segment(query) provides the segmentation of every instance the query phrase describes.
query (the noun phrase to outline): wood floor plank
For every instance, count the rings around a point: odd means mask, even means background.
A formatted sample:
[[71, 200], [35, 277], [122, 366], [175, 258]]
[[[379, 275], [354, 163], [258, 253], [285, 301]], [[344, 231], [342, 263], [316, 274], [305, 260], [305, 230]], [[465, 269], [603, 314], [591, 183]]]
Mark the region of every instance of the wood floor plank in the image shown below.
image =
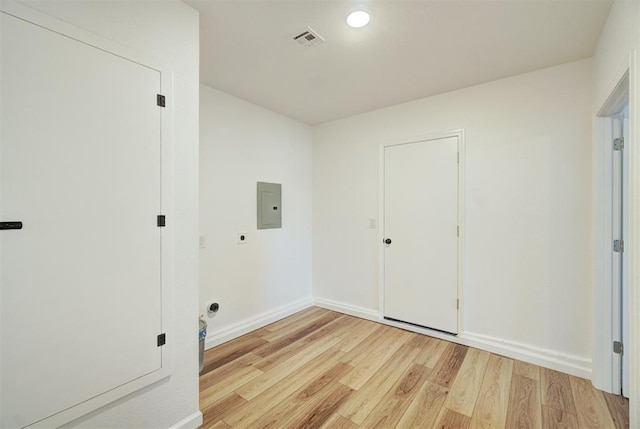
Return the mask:
[[541, 404], [576, 416], [576, 410], [570, 383], [568, 375], [546, 368], [541, 368], [540, 372], [541, 388]]
[[353, 390], [343, 384], [337, 383], [332, 391], [327, 395], [327, 399], [319, 404], [305, 416], [297, 419], [292, 422], [292, 427], [308, 429], [320, 428], [333, 415], [343, 402], [345, 402], [353, 392]]
[[397, 428], [416, 428], [420, 427], [429, 428], [436, 427], [435, 424], [440, 412], [447, 397], [449, 389], [425, 380], [417, 394], [413, 399], [398, 423]]
[[467, 429], [470, 427], [471, 419], [470, 417], [463, 415], [449, 409], [443, 408], [443, 412], [440, 418], [435, 427], [439, 429]]
[[332, 321], [336, 318], [336, 313], [329, 312], [314, 320], [312, 323], [304, 323], [295, 330], [285, 336], [269, 342], [264, 345], [253, 350], [254, 353], [263, 358], [268, 356], [311, 334]]
[[294, 397], [297, 403], [308, 400], [309, 398], [313, 398], [316, 394], [325, 388], [335, 380], [336, 380], [344, 374], [354, 369], [350, 366], [341, 362], [337, 362], [333, 366], [310, 382], [299, 391]]
[[366, 417], [393, 386], [404, 372], [410, 367], [419, 351], [420, 350], [405, 344], [393, 354], [385, 364], [357, 391], [340, 407], [339, 413], [343, 416], [358, 424], [362, 423]]
[[249, 336], [244, 340], [229, 342], [228, 347], [217, 350], [216, 359], [211, 360], [209, 363], [204, 364], [203, 373], [207, 373], [241, 357], [248, 353], [252, 352], [260, 346], [268, 343], [266, 340]]
[[431, 369], [421, 365], [414, 363], [400, 378], [392, 388], [366, 418], [363, 422], [361, 426], [365, 428], [393, 428], [402, 417], [422, 386], [426, 382]]
[[445, 407], [458, 413], [472, 417], [473, 413], [487, 366], [490, 355], [488, 352], [473, 348], [469, 348], [466, 354], [465, 358], [451, 387], [445, 403]]
[[285, 318], [281, 319], [264, 327], [270, 331], [284, 331], [287, 327], [291, 325], [295, 325], [301, 321], [306, 321], [312, 319], [316, 315], [325, 314], [327, 310], [316, 306], [312, 306]]
[[450, 343], [445, 350], [433, 370], [430, 376], [429, 381], [440, 385], [444, 387], [450, 387], [456, 376], [469, 348], [462, 345]]
[[542, 425], [543, 429], [579, 429], [577, 417], [564, 411], [553, 408], [543, 404], [542, 409]]
[[629, 428], [629, 400], [620, 395], [615, 395], [602, 392], [607, 404], [608, 409], [615, 425], [615, 429], [624, 429]]
[[339, 347], [342, 351], [347, 352], [352, 350], [380, 328], [378, 325], [362, 319], [358, 319], [350, 330], [343, 333], [340, 337], [342, 340]]
[[[302, 350], [308, 347], [322, 338], [331, 335], [337, 338], [337, 335], [334, 335], [334, 331], [339, 331], [342, 326], [342, 321], [343, 317], [339, 316], [321, 328], [300, 339], [278, 349], [267, 355], [261, 360], [253, 365], [263, 371], [267, 371], [277, 366]], [[337, 343], [334, 347], [338, 347]]]
[[239, 337], [223, 343], [215, 347], [216, 353], [205, 353], [203, 362], [206, 366], [215, 361], [219, 359], [219, 357], [229, 354], [236, 350], [245, 346], [246, 344], [262, 337], [254, 331]]
[[246, 384], [237, 390], [238, 394], [248, 400], [252, 399], [278, 382], [304, 366], [318, 356], [328, 350], [340, 340], [332, 337], [327, 337], [320, 340], [309, 347], [301, 351], [273, 369], [265, 372], [259, 377], [255, 379], [250, 383]]
[[346, 315], [341, 315], [328, 324], [303, 339], [302, 341], [309, 342], [314, 342], [328, 335], [338, 338], [340, 341], [334, 347], [343, 351], [344, 337], [348, 335], [352, 330], [354, 325], [357, 324], [360, 319]]
[[265, 372], [270, 370], [286, 361], [309, 346], [311, 342], [305, 341], [303, 340], [292, 343], [262, 358], [254, 364], [255, 367]]
[[255, 429], [305, 428], [318, 428], [327, 423], [329, 419], [336, 414], [336, 410], [348, 397], [353, 391], [349, 388], [339, 383], [333, 383], [327, 391], [322, 393], [320, 397], [291, 409], [289, 413], [283, 416], [278, 416], [272, 417], [271, 413], [267, 413], [261, 421], [251, 428]]
[[380, 326], [355, 347], [346, 353], [342, 361], [354, 367], [368, 363], [372, 360], [372, 355], [377, 356], [388, 353], [392, 349], [396, 350], [409, 339], [409, 332], [391, 327], [385, 326]]
[[202, 429], [233, 429], [228, 425], [222, 420], [221, 420], [217, 422], [216, 423], [209, 426], [201, 426]]
[[321, 427], [323, 429], [357, 429], [359, 426], [350, 420], [335, 412], [332, 417], [324, 423]]
[[203, 426], [209, 425], [223, 419], [227, 415], [247, 403], [245, 399], [234, 393], [231, 393], [222, 399], [203, 409]]
[[389, 331], [387, 335], [383, 336], [384, 340], [376, 344], [376, 348], [374, 353], [366, 354], [363, 359], [353, 359], [348, 363], [355, 369], [343, 377], [340, 381], [343, 384], [350, 387], [355, 390], [360, 389], [386, 362], [409, 338], [409, 333], [404, 331], [398, 332], [393, 332]]
[[315, 377], [325, 371], [332, 365], [338, 362], [344, 353], [336, 349], [330, 348], [315, 358], [295, 372], [295, 375], [287, 376], [258, 395], [251, 399], [248, 406], [237, 410], [233, 413], [225, 418], [225, 422], [235, 428], [242, 428], [246, 427], [261, 417], [275, 406]]
[[200, 391], [200, 408], [203, 409], [220, 400], [240, 387], [261, 375], [263, 372], [253, 367], [248, 366], [234, 373], [234, 376], [229, 378], [227, 381], [215, 384], [208, 388]]
[[338, 408], [346, 401], [353, 392], [350, 388], [339, 383], [336, 383], [333, 390], [329, 392], [326, 399], [317, 404], [314, 408], [307, 412], [306, 415], [300, 416], [291, 422], [291, 424], [284, 427], [293, 427], [303, 429], [314, 429], [319, 428], [333, 416]]
[[579, 426], [584, 429], [607, 428], [614, 428], [615, 425], [609, 411], [602, 392], [594, 389], [590, 381], [576, 377], [570, 375], [570, 382], [575, 403]]
[[430, 341], [431, 337], [421, 334], [415, 333], [411, 333], [411, 337], [407, 343], [409, 345], [413, 347], [419, 348], [421, 349], [425, 347], [429, 341]]
[[506, 426], [510, 428], [533, 429], [539, 429], [542, 427], [541, 416], [541, 406], [539, 381], [520, 375], [514, 373], [512, 377], [512, 382], [510, 392], [509, 405], [507, 413]]
[[289, 335], [301, 329], [301, 327], [306, 326], [327, 315], [328, 314], [325, 310], [321, 312], [317, 312], [306, 318], [299, 320], [295, 323], [291, 323], [279, 329], [273, 330], [268, 330], [267, 328], [263, 328], [268, 332], [260, 337], [264, 339], [271, 343]]
[[250, 425], [249, 424], [248, 429], [278, 428], [284, 426], [286, 426], [287, 422], [302, 418], [307, 412], [321, 402], [325, 401], [328, 394], [334, 394], [330, 391], [337, 383], [333, 382], [343, 374], [353, 369], [352, 367], [341, 362], [337, 362], [330, 368], [307, 383], [278, 404]]
[[416, 363], [426, 366], [430, 368], [434, 368], [437, 364], [441, 357], [443, 353], [447, 348], [450, 343], [439, 339], [434, 338], [424, 337], [428, 339], [425, 340], [423, 345], [422, 350], [416, 359]]
[[[227, 379], [231, 377], [235, 377], [238, 372], [248, 367], [252, 367], [256, 362], [260, 361], [260, 358], [252, 353], [246, 353], [246, 354], [224, 365], [206, 373], [203, 372], [200, 376], [200, 390], [205, 390], [213, 386], [226, 382]], [[212, 352], [213, 355], [216, 352]]]
[[510, 359], [500, 356], [492, 354], [489, 359], [476, 404], [472, 417], [471, 426], [472, 429], [489, 429], [504, 428], [507, 415], [514, 362]]
[[354, 317], [346, 315], [342, 315], [338, 313], [334, 313], [334, 319], [330, 323], [326, 325], [307, 337], [313, 340], [320, 338], [327, 335], [331, 335], [342, 339], [342, 337], [345, 333], [350, 331], [353, 328], [351, 328], [358, 319]]
[[253, 338], [260, 338], [264, 339], [268, 341], [268, 338], [264, 338], [272, 334], [266, 327], [262, 327], [250, 332], [244, 335], [255, 337]]
[[514, 367], [514, 374], [519, 375], [530, 378], [536, 380], [540, 381], [540, 367], [536, 365], [521, 361], [516, 360]]
[[[378, 347], [388, 341], [391, 336], [388, 326], [377, 326], [372, 331], [370, 326], [365, 332], [369, 333], [365, 336], [364, 334], [360, 334], [355, 345], [348, 350], [343, 358], [343, 362], [351, 365], [355, 367], [363, 360], [367, 358]], [[340, 348], [344, 351], [343, 345], [347, 339], [343, 338]]]

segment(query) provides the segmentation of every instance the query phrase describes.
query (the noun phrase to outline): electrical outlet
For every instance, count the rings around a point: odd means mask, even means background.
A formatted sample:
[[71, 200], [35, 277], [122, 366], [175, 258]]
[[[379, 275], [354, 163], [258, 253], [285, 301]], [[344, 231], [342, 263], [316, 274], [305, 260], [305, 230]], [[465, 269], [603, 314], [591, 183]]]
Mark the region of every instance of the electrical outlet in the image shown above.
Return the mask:
[[374, 229], [376, 228], [376, 222], [375, 218], [369, 218], [369, 228]]
[[246, 244], [248, 240], [247, 235], [246, 233], [242, 232], [238, 232], [237, 235], [237, 244]]
[[200, 249], [204, 249], [206, 246], [206, 240], [205, 236], [201, 235], [200, 237], [199, 235], [199, 247]]

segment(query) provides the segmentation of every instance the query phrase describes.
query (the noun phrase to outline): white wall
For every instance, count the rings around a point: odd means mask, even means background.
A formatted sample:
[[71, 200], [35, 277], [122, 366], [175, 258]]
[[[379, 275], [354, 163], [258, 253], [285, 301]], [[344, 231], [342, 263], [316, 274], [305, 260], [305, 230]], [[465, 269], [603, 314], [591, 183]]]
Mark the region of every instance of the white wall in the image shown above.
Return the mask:
[[178, 0], [149, 2], [75, 1], [24, 1], [26, 5], [161, 61], [173, 71], [174, 94], [168, 100], [173, 109], [174, 177], [174, 199], [171, 203], [175, 219], [171, 220], [174, 230], [174, 337], [167, 340], [175, 342], [174, 370], [171, 377], [126, 397], [73, 422], [70, 426], [113, 428], [151, 428], [170, 427], [181, 422], [193, 427], [198, 423], [198, 364], [197, 360], [198, 272], [197, 226], [198, 222], [198, 132], [199, 28], [198, 13]]
[[[206, 86], [200, 86], [201, 109], [200, 114], [200, 234], [205, 237], [206, 247], [200, 250], [200, 305], [203, 313], [207, 302], [214, 300], [220, 304], [220, 311], [212, 318], [208, 318], [207, 348], [311, 304], [311, 150], [312, 130], [309, 126], [277, 114]], [[256, 230], [256, 185], [258, 181], [282, 184], [282, 229]], [[246, 232], [247, 244], [237, 245], [237, 232]]]
[[377, 218], [379, 207], [379, 149], [381, 144], [406, 140], [418, 136], [463, 128], [466, 136], [466, 224], [462, 227], [466, 240], [466, 280], [463, 297], [464, 325], [463, 332], [499, 345], [507, 342], [522, 353], [533, 352], [576, 368], [560, 367], [571, 372], [587, 375], [590, 368], [592, 300], [591, 197], [591, 149], [592, 61], [584, 60], [391, 107], [318, 126], [315, 130], [313, 150], [313, 258], [313, 296], [369, 311], [378, 309], [379, 231], [368, 228], [368, 218]]

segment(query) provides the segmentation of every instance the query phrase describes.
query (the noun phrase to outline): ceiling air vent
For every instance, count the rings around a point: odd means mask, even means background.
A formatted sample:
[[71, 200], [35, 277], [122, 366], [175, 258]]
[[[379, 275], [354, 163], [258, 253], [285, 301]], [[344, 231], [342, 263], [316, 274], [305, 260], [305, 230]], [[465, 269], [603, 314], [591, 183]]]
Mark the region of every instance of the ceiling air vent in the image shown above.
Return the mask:
[[311, 47], [315, 46], [324, 42], [324, 40], [319, 34], [309, 27], [306, 27], [306, 30], [294, 37], [292, 39], [302, 46], [307, 47]]

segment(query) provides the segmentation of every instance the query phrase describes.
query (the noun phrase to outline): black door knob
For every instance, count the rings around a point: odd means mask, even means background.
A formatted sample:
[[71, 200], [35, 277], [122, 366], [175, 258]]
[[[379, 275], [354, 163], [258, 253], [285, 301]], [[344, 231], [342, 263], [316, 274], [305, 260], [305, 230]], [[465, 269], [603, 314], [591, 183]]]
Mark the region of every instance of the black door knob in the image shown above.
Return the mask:
[[384, 240], [384, 243], [388, 245], [392, 243], [392, 240], [389, 238], [388, 238]]

